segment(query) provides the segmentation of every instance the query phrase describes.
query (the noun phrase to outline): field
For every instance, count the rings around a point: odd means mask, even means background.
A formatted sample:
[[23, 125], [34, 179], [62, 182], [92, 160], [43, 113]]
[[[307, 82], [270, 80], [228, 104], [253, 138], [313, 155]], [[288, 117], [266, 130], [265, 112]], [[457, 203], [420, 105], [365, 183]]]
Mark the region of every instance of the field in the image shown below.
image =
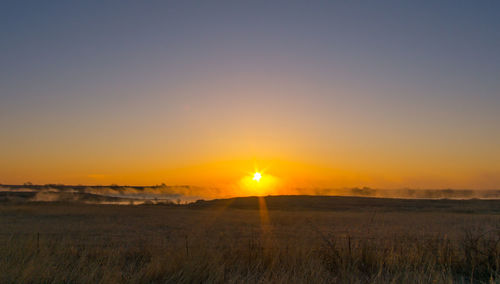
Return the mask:
[[254, 197], [198, 202], [187, 205], [168, 204], [148, 205], [105, 205], [64, 202], [0, 202], [0, 283], [28, 282], [33, 283], [224, 283], [388, 283], [500, 283], [500, 200], [411, 200], [341, 197], [303, 196], [258, 198]]

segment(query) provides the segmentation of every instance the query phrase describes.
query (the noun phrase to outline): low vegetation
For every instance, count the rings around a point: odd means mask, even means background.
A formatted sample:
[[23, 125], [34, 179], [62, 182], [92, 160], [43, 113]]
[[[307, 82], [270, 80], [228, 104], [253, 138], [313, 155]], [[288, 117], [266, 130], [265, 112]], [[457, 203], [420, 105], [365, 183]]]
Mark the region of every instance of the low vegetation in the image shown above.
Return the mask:
[[500, 201], [462, 201], [435, 203], [424, 200], [417, 201], [411, 206], [400, 200], [334, 198], [328, 202], [339, 203], [338, 207], [321, 205], [313, 206], [322, 198], [312, 201], [306, 197], [285, 197], [249, 198], [211, 202], [200, 202], [187, 206], [161, 205], [101, 205], [58, 203], [5, 203], [0, 206], [0, 279], [1, 283], [198, 283], [203, 282], [228, 283], [391, 283], [500, 283], [500, 215], [497, 211], [500, 206]]

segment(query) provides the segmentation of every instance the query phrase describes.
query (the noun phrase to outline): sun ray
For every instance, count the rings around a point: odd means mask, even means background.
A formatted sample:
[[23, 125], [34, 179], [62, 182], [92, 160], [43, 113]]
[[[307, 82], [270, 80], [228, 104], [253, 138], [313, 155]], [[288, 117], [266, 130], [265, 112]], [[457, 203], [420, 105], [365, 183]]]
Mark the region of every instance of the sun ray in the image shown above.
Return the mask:
[[271, 222], [270, 224], [269, 212], [268, 210], [266, 201], [264, 196], [260, 196], [258, 197], [259, 207], [260, 223], [261, 227], [261, 236], [264, 246], [264, 248], [268, 248], [271, 247], [271, 243], [273, 239], [272, 237]]

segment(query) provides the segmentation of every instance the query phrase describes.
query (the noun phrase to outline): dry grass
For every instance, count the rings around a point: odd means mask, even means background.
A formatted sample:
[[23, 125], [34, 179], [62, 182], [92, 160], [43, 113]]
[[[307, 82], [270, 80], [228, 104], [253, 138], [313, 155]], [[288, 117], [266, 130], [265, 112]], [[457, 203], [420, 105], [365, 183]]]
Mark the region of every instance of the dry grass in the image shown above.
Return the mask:
[[304, 210], [296, 211], [270, 210], [266, 215], [253, 210], [218, 207], [202, 209], [168, 206], [124, 206], [69, 204], [5, 204], [0, 206], [0, 282], [5, 283], [27, 282], [34, 283], [190, 283], [211, 282], [252, 283], [261, 282], [284, 283], [408, 283], [500, 283], [500, 216], [496, 213], [416, 210], [403, 212], [395, 210], [356, 208], [339, 211], [322, 211]]

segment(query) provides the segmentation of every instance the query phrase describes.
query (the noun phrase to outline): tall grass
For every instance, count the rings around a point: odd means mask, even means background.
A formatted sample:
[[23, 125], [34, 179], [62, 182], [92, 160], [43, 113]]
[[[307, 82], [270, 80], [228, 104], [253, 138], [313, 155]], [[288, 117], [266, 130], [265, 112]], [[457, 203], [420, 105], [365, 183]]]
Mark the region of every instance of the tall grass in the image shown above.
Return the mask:
[[324, 241], [312, 244], [308, 247], [281, 246], [273, 242], [267, 243], [260, 238], [250, 239], [248, 243], [227, 242], [214, 244], [194, 243], [187, 250], [166, 244], [119, 245], [110, 243], [97, 246], [73, 243], [69, 241], [42, 238], [38, 244], [35, 238], [21, 240], [11, 239], [0, 251], [0, 280], [4, 283], [118, 283], [122, 282], [143, 283], [189, 283], [212, 282], [217, 283], [230, 282], [317, 283], [343, 282], [350, 283], [385, 283], [389, 282], [436, 283], [462, 282], [467, 283], [498, 283], [500, 279], [500, 232], [484, 233], [467, 232], [461, 241], [452, 241], [443, 236], [423, 240], [405, 236], [393, 239], [375, 240], [327, 237]]
[[[264, 229], [259, 222], [258, 212], [250, 210], [228, 210], [224, 211], [147, 208], [103, 207], [90, 206], [78, 208], [12, 208], [1, 212], [0, 225], [11, 232], [2, 231], [0, 247], [0, 282], [5, 283], [453, 283], [500, 283], [500, 230], [497, 216], [455, 214], [446, 216], [435, 214], [436, 220], [426, 219], [430, 215], [389, 213], [382, 214], [347, 212], [340, 213], [282, 212], [270, 212], [270, 228]], [[449, 225], [439, 232], [434, 232], [443, 219]], [[400, 218], [408, 223], [404, 230], [399, 226]], [[420, 225], [431, 226], [422, 232]], [[455, 227], [462, 222], [467, 229]]]

